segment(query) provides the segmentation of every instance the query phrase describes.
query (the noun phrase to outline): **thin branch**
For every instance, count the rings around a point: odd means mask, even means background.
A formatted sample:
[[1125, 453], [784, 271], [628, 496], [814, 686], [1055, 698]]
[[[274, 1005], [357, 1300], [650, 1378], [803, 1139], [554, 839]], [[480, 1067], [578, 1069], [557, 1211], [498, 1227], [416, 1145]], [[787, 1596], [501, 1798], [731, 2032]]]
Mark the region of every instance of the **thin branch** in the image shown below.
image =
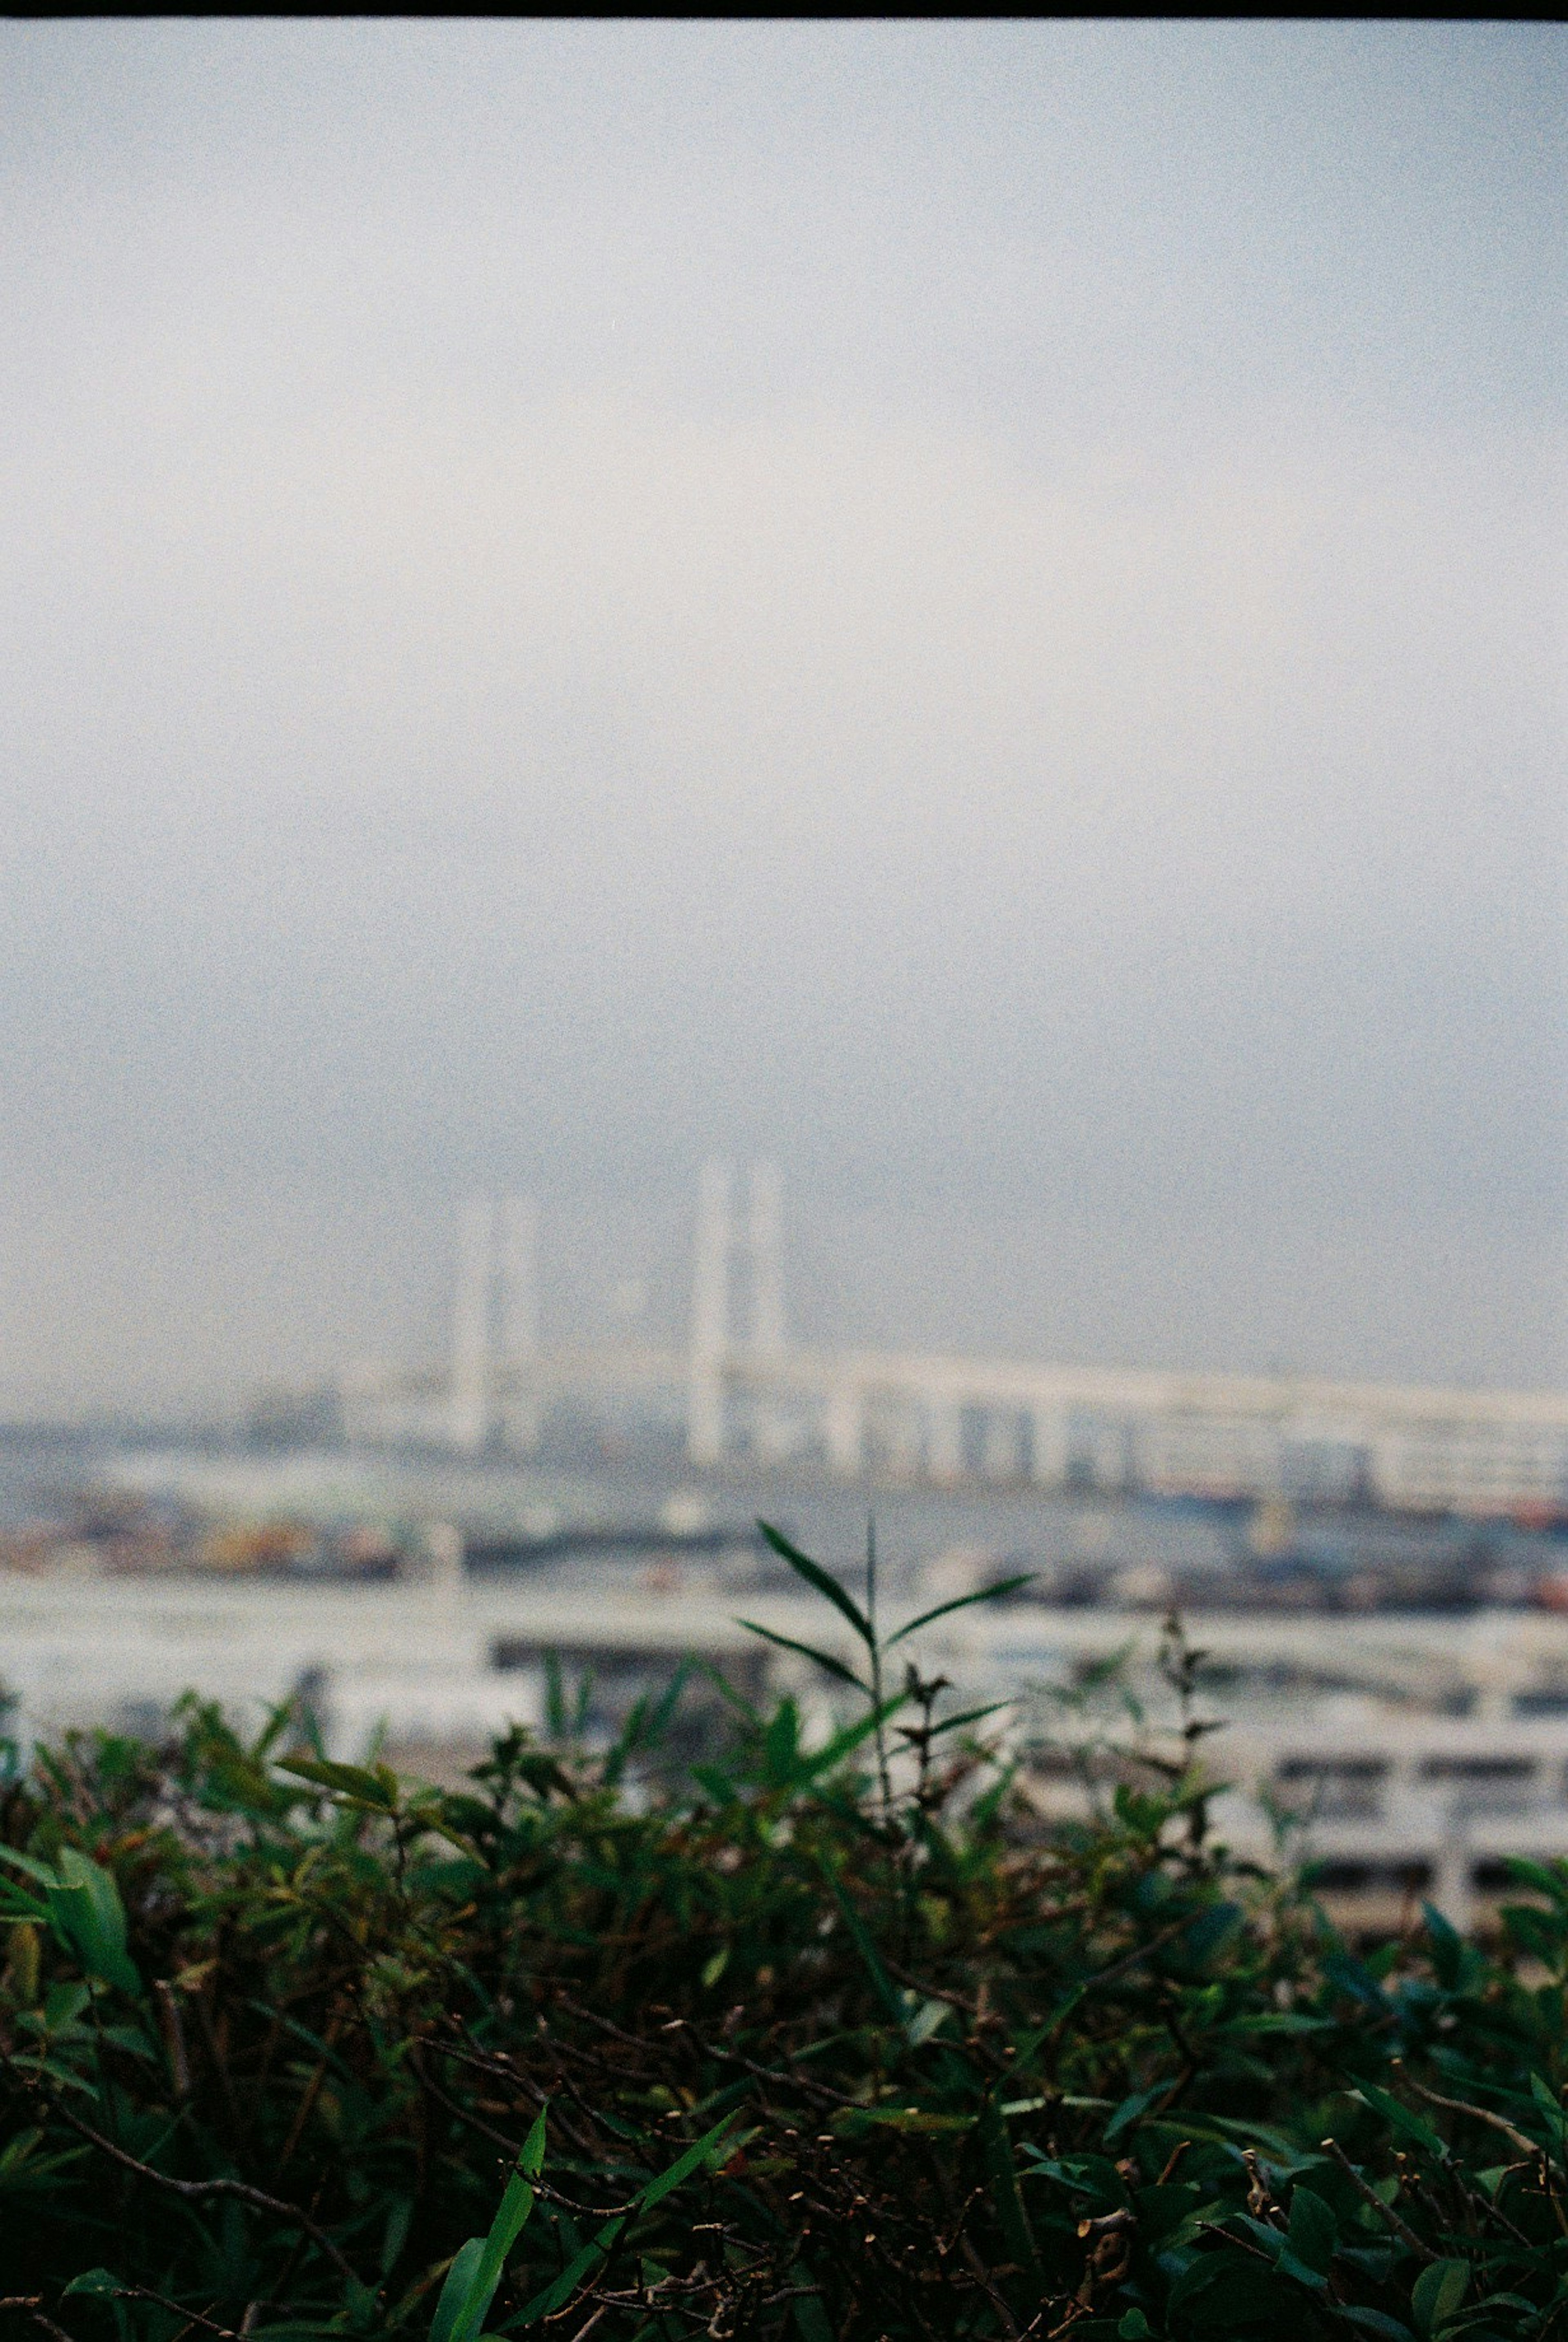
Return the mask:
[[53, 2112], [86, 2141], [119, 2165], [158, 2187], [191, 2202], [220, 2197], [240, 2201], [288, 2220], [303, 2231], [332, 2261], [343, 2276], [358, 2282], [353, 2266], [327, 2233], [300, 2207], [242, 2181], [225, 2177], [198, 2181], [179, 2180], [158, 2171], [118, 2147], [80, 2118], [62, 2101], [51, 2100]]
[[1196, 2223], [1200, 2231], [1213, 2236], [1227, 2245], [1234, 2247], [1262, 2261], [1272, 2270], [1275, 2267], [1274, 2257], [1260, 2246], [1250, 2239], [1235, 2234], [1219, 2224], [1205, 2220]]
[[1431, 2104], [1473, 2118], [1499, 2132], [1523, 2155], [1537, 2162], [1544, 2158], [1546, 2151], [1539, 2143], [1533, 2141], [1498, 2113], [1437, 2093], [1416, 2081], [1407, 2072], [1403, 2077], [1408, 2087]]
[[409, 2062], [420, 2084], [447, 2113], [501, 2148], [514, 2163], [522, 2151], [521, 2143], [504, 2135], [449, 2097], [427, 2074], [417, 2046], [411, 2047]]
[[113, 2297], [116, 2299], [149, 2301], [185, 2320], [186, 2329], [195, 2325], [222, 2338], [222, 2342], [241, 2342], [241, 2337], [235, 2331], [217, 2323], [205, 2315], [191, 2310], [175, 2301], [149, 2287], [139, 2286], [123, 2286], [115, 2288]]
[[[424, 2089], [450, 2115], [504, 2150], [514, 2163], [523, 2152], [520, 2143], [506, 2137], [447, 2095], [427, 2074], [416, 2050], [411, 2055], [410, 2063]], [[585, 2204], [565, 2196], [535, 2175], [530, 2182], [535, 2195], [576, 2215], [598, 2218], [619, 2216], [625, 2207]], [[453, 2055], [432, 2042], [439, 2054]], [[464, 2058], [466, 2064], [479, 2061]]]
[[160, 1978], [155, 1981], [154, 1990], [159, 2022], [164, 2037], [176, 2097], [182, 2103], [191, 2096], [192, 2077], [182, 2018], [174, 1987], [168, 1979]]
[[992, 2279], [971, 2238], [965, 2233], [959, 2240], [962, 2253], [980, 2289], [986, 2297], [1003, 2322], [1005, 2334], [1014, 2342], [1020, 2342], [1020, 2329], [1010, 2307]]
[[1331, 2137], [1323, 2139], [1320, 2144], [1349, 2177], [1357, 2191], [1411, 2252], [1426, 2264], [1435, 2264], [1442, 2257], [1429, 2247], [1389, 2205], [1385, 2204], [1362, 2173], [1356, 2169], [1336, 2140]]
[[[705, 2056], [738, 2066], [758, 2078], [839, 2107], [848, 2107], [859, 2103], [850, 2097], [815, 2080], [763, 2066], [741, 2054], [708, 2040], [684, 2017], [674, 2021]], [[647, 2044], [596, 2013], [563, 1997], [563, 2006], [608, 2035], [635, 2048], [645, 2049]], [[784, 2054], [793, 2058], [794, 2054], [786, 2049]]]
[[973, 2020], [978, 2013], [976, 2001], [956, 1991], [928, 1982], [904, 1967], [884, 1951], [879, 1955], [886, 1969], [896, 1980], [931, 1998], [942, 2001]]
[[10, 2296], [0, 2297], [0, 2310], [10, 2309], [25, 2316], [55, 2342], [75, 2342], [73, 2338], [42, 2310], [42, 2297]]

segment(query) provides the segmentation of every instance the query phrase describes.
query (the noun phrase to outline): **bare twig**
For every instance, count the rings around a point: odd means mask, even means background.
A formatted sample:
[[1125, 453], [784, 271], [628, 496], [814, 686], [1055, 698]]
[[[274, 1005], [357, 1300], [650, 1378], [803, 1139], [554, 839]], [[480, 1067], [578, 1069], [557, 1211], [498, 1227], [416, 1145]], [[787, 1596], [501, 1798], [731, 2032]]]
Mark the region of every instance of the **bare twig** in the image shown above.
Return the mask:
[[1532, 2140], [1499, 2114], [1462, 2100], [1442, 2095], [1423, 2086], [1405, 2072], [1403, 2077], [1407, 2086], [1428, 2103], [1473, 2118], [1499, 2132], [1522, 2154], [1538, 2162], [1544, 2159], [1546, 2151], [1539, 2143]]
[[117, 2300], [147, 2300], [185, 2320], [186, 2327], [198, 2327], [222, 2338], [222, 2342], [241, 2342], [241, 2337], [235, 2331], [217, 2323], [206, 2316], [190, 2309], [152, 2288], [141, 2286], [123, 2286], [115, 2288], [112, 2297]]
[[[814, 2079], [769, 2067], [706, 2038], [684, 2018], [674, 2021], [704, 2054], [743, 2068], [758, 2078], [839, 2107], [857, 2104], [851, 2097]], [[644, 2049], [647, 2044], [596, 2013], [563, 1997], [563, 2007], [606, 2034], [635, 2048]]]
[[50, 2337], [52, 2342], [74, 2342], [74, 2338], [45, 2313], [42, 2307], [42, 2296], [12, 2296], [0, 2297], [0, 2310], [11, 2309], [27, 2317], [33, 2324]]
[[1407, 2248], [1426, 2264], [1434, 2264], [1442, 2257], [1425, 2244], [1392, 2207], [1385, 2204], [1362, 2173], [1357, 2170], [1338, 2143], [1331, 2136], [1321, 2142], [1323, 2149], [1332, 2157], [1348, 2177], [1358, 2192]]
[[1010, 2307], [992, 2279], [972, 2240], [965, 2233], [959, 2239], [960, 2248], [976, 2283], [1002, 2321], [1005, 2334], [1014, 2342], [1020, 2342], [1020, 2329]]
[[[416, 2051], [411, 2055], [410, 2063], [422, 2087], [444, 2109], [458, 2120], [502, 2148], [514, 2162], [522, 2154], [521, 2145], [500, 2133], [454, 2099], [429, 2077]], [[566, 2196], [546, 2183], [540, 2176], [534, 2176], [531, 2182], [534, 2193], [544, 2201], [558, 2205], [574, 2214], [598, 2218], [617, 2216], [625, 2209], [624, 2206], [586, 2204]], [[440, 2054], [452, 2055], [436, 2043], [430, 2044]], [[464, 2058], [464, 2063], [478, 2063], [474, 2059]]]
[[1236, 2247], [1262, 2261], [1272, 2269], [1274, 2266], [1273, 2257], [1263, 2247], [1250, 2239], [1234, 2234], [1229, 2229], [1216, 2223], [1204, 2220], [1196, 2224], [1200, 2231], [1213, 2236], [1224, 2243]]
[[182, 2017], [173, 1985], [165, 1977], [155, 1981], [154, 1990], [160, 2027], [164, 2037], [176, 2097], [182, 2103], [191, 2096], [192, 2079]]
[[[355, 2271], [331, 2237], [303, 2208], [242, 2181], [225, 2177], [196, 2181], [180, 2180], [160, 2172], [107, 2139], [57, 2098], [50, 2101], [54, 2113], [92, 2146], [118, 2165], [162, 2189], [190, 2202], [224, 2197], [282, 2217], [297, 2227], [330, 2258], [342, 2275], [357, 2282]], [[28, 2077], [31, 2087], [39, 2087]]]

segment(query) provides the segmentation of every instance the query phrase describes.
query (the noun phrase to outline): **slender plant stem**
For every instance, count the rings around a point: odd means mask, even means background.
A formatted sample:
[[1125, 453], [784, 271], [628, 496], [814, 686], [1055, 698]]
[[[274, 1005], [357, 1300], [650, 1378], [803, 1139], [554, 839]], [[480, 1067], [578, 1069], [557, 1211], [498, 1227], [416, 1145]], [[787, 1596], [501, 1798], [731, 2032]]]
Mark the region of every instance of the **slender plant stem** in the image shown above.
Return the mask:
[[875, 1717], [874, 1738], [884, 1827], [891, 1827], [893, 1800], [891, 1778], [884, 1721], [882, 1713], [884, 1691], [883, 1656], [876, 1614], [877, 1565], [874, 1516], [868, 1514], [866, 1567], [866, 1615], [870, 1631], [871, 1686]]

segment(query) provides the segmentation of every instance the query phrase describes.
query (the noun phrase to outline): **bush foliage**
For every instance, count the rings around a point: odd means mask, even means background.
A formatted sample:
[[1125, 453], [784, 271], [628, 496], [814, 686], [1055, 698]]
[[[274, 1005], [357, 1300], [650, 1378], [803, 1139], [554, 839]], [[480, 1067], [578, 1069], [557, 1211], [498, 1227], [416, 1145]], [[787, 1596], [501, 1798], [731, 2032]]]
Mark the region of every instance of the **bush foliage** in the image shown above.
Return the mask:
[[[734, 1697], [723, 1752], [677, 1777], [657, 1756], [683, 1691], [634, 1714], [607, 1754], [512, 1731], [456, 1795], [325, 1759], [286, 1713], [248, 1742], [214, 1707], [190, 1703], [169, 1746], [75, 1736], [14, 1773], [0, 1803], [0, 1913], [10, 1927], [0, 2002], [0, 2293], [14, 2329], [89, 2342], [334, 2334], [478, 2342], [482, 2335], [873, 2342], [964, 2337], [1549, 2337], [1568, 2309], [1568, 2119], [1563, 2110], [1568, 1869], [1526, 1867], [1495, 1946], [1463, 1942], [1436, 1914], [1370, 1957], [1342, 1942], [1300, 1887], [1240, 1866], [1213, 1837], [1195, 1721], [1133, 1750], [1094, 1820], [1045, 1827], [984, 1742], [987, 1716], [956, 1717], [837, 1582], [794, 1556], [864, 1648], [864, 1666], [819, 1655], [863, 1709], [824, 1746], [807, 1746], [792, 1701], [758, 1715]], [[1193, 1657], [1172, 1639], [1172, 1682], [1190, 1696]]]

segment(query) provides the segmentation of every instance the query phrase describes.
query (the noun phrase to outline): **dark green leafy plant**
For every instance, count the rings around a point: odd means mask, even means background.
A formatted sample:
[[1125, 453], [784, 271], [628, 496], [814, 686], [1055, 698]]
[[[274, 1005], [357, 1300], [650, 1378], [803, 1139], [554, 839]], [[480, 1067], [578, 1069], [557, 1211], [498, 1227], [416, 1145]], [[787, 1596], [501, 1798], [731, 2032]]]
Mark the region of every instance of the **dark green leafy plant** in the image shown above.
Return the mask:
[[1340, 1941], [1301, 1888], [1239, 1866], [1213, 1837], [1190, 1653], [1173, 1625], [1165, 1651], [1177, 1719], [1120, 1754], [1094, 1820], [1045, 1826], [940, 1679], [890, 1675], [926, 1618], [883, 1634], [873, 1557], [863, 1600], [778, 1536], [774, 1546], [834, 1610], [847, 1644], [793, 1646], [851, 1709], [818, 1746], [789, 1698], [761, 1713], [729, 1693], [729, 1744], [679, 1778], [659, 1754], [685, 1692], [642, 1704], [610, 1752], [589, 1756], [558, 1684], [553, 1735], [506, 1734], [458, 1794], [332, 1761], [287, 1715], [246, 1743], [217, 1710], [192, 1700], [167, 1746], [75, 1736], [0, 1787], [0, 2298], [15, 2327], [84, 2342], [387, 2335], [448, 2342], [529, 2335], [644, 2342], [703, 2336], [854, 2342], [943, 2337], [1384, 2337], [1386, 2342], [1538, 2342], [1568, 2323], [1568, 2119], [1563, 2111], [1568, 1867], [1516, 1865], [1520, 1895], [1493, 1946], [1463, 1942], [1438, 1915], [1372, 1957]]

